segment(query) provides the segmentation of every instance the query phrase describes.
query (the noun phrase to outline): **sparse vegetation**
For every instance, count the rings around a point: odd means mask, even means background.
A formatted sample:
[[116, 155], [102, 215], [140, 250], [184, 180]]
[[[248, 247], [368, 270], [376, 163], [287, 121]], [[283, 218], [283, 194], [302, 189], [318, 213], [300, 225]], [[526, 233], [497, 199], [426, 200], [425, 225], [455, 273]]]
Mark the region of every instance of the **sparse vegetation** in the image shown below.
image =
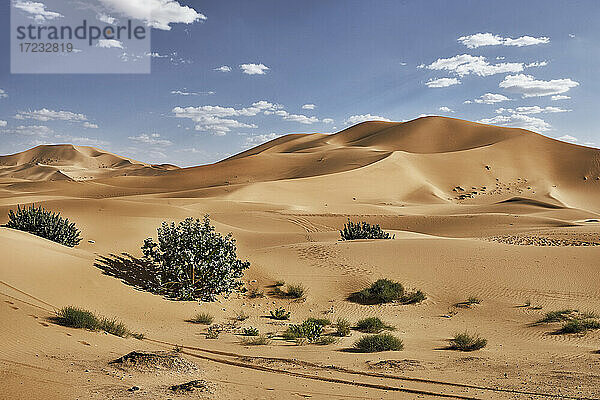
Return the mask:
[[33, 234], [69, 247], [73, 247], [79, 244], [82, 239], [80, 236], [80, 231], [76, 228], [75, 224], [66, 219], [61, 217], [59, 213], [48, 211], [42, 207], [36, 207], [34, 205], [27, 207], [18, 207], [16, 211], [10, 210], [8, 216], [7, 228], [19, 230]]
[[98, 317], [92, 312], [73, 306], [69, 306], [63, 308], [58, 311], [56, 317], [54, 318], [57, 323], [64, 326], [75, 328], [85, 329], [93, 331], [103, 331], [116, 336], [123, 337], [127, 337], [131, 336], [140, 339], [144, 338], [144, 334], [131, 332], [123, 323], [115, 318]]
[[343, 230], [340, 230], [341, 240], [372, 239], [392, 239], [395, 237], [383, 231], [379, 225], [371, 225], [368, 223], [363, 221], [363, 222], [354, 223], [348, 219], [348, 222], [344, 226]]
[[265, 335], [258, 335], [260, 336], [243, 337], [241, 341], [242, 344], [245, 345], [253, 346], [258, 345], [267, 345], [271, 343], [271, 340]]
[[482, 300], [479, 298], [475, 296], [471, 296], [467, 299], [466, 303], [470, 305], [477, 304], [481, 304]]
[[564, 323], [558, 332], [559, 333], [567, 334], [572, 333], [584, 333], [590, 330], [596, 330], [600, 329], [600, 321], [593, 319], [574, 319]]
[[373, 352], [388, 351], [398, 351], [403, 350], [404, 346], [402, 340], [388, 333], [381, 334], [364, 336], [354, 343], [354, 347], [355, 351], [372, 353]]
[[331, 325], [331, 321], [329, 319], [325, 318], [315, 318], [311, 317], [307, 319], [306, 320], [306, 321], [315, 323], [320, 325], [324, 327], [327, 326]]
[[369, 287], [354, 293], [349, 296], [349, 300], [362, 304], [379, 304], [397, 301], [406, 304], [411, 304], [418, 303], [426, 299], [426, 295], [421, 291], [406, 293], [406, 292], [402, 284], [388, 279], [379, 279]]
[[281, 320], [288, 320], [290, 317], [291, 313], [287, 311], [282, 307], [281, 307], [274, 310], [270, 311], [270, 315], [272, 319]]
[[458, 333], [450, 340], [451, 344], [450, 348], [456, 350], [468, 352], [478, 350], [485, 347], [487, 344], [487, 340], [476, 335], [472, 335], [467, 332]]
[[287, 297], [296, 299], [303, 298], [305, 295], [306, 290], [305, 289], [301, 284], [295, 284], [293, 285], [287, 285], [287, 289], [285, 293]]
[[242, 330], [242, 335], [247, 336], [259, 336], [259, 331], [257, 328], [253, 327], [247, 327]]
[[370, 317], [358, 321], [356, 328], [359, 331], [365, 333], [378, 333], [384, 330], [392, 330], [395, 328], [388, 325], [383, 322], [380, 318], [376, 317]]
[[207, 313], [197, 313], [191, 320], [190, 318], [190, 322], [198, 324], [208, 325], [212, 324], [214, 320], [213, 316]]
[[572, 319], [573, 314], [577, 312], [577, 310], [569, 309], [562, 309], [564, 310], [552, 311], [546, 313], [543, 318], [537, 321], [539, 323], [544, 323], [559, 322], [568, 320]]
[[252, 299], [256, 298], [260, 298], [264, 297], [264, 293], [261, 291], [256, 287], [251, 287], [247, 292], [247, 296]]
[[218, 295], [226, 295], [241, 288], [242, 283], [239, 279], [251, 263], [239, 260], [236, 254], [236, 243], [231, 234], [224, 236], [216, 232], [207, 214], [203, 220], [188, 218], [178, 224], [164, 222], [158, 230], [158, 243], [151, 238], [146, 239], [142, 247], [144, 259], [159, 276], [159, 286], [154, 290], [177, 300], [191, 300], [214, 301]]
[[220, 330], [216, 327], [212, 326], [208, 328], [206, 335], [206, 339], [218, 339], [220, 332]]
[[317, 323], [312, 320], [305, 320], [302, 324], [296, 325], [290, 325], [286, 331], [283, 335], [285, 339], [289, 340], [301, 338], [305, 338], [307, 340], [312, 343], [318, 340], [321, 336], [323, 332], [323, 326]]
[[341, 318], [338, 318], [335, 325], [336, 330], [335, 333], [336, 336], [345, 337], [350, 335], [351, 325], [349, 321], [345, 319]]

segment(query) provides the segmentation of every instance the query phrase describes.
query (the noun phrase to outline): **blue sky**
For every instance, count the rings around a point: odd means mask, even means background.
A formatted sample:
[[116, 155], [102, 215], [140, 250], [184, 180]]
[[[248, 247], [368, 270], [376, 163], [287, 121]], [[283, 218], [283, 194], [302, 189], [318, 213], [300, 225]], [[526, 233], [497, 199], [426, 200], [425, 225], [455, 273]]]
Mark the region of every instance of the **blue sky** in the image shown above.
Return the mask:
[[[334, 132], [366, 119], [409, 120], [425, 114], [443, 115], [505, 126], [524, 127], [555, 138], [592, 146], [600, 143], [598, 128], [600, 87], [597, 77], [600, 54], [598, 46], [600, 3], [596, 1], [389, 1], [202, 1], [128, 0], [128, 6], [117, 0], [85, 0], [105, 10], [104, 16], [145, 19], [152, 29], [151, 75], [103, 74], [10, 74], [10, 7], [7, 1], [0, 6], [0, 47], [4, 55], [0, 60], [0, 154], [14, 153], [42, 143], [68, 143], [91, 145], [144, 161], [189, 166], [213, 162], [283, 134], [306, 132]], [[23, 13], [53, 12], [43, 0], [10, 0], [20, 2]]]

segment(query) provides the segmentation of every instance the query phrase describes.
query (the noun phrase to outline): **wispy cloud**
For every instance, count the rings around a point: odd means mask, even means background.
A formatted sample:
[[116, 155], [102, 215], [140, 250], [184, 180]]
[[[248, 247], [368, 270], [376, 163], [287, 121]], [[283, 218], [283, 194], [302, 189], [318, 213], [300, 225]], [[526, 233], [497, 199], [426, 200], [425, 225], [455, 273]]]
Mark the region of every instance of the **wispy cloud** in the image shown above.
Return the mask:
[[432, 79], [426, 82], [425, 84], [430, 88], [439, 88], [448, 87], [453, 85], [457, 85], [461, 83], [457, 78], [440, 78], [438, 79]]
[[14, 118], [23, 120], [24, 119], [32, 119], [40, 121], [62, 120], [63, 121], [86, 121], [87, 117], [83, 114], [70, 112], [71, 111], [56, 111], [45, 108], [39, 110], [27, 111], [21, 111], [16, 114]]
[[498, 125], [503, 126], [527, 129], [532, 131], [541, 132], [549, 131], [551, 129], [551, 125], [542, 119], [522, 114], [512, 114], [508, 115], [498, 115], [494, 117], [481, 119], [478, 122], [486, 124]]
[[476, 99], [472, 100], [468, 100], [463, 103], [468, 104], [475, 103], [482, 104], [493, 104], [506, 101], [510, 101], [511, 99], [501, 94], [491, 93], [485, 93], [485, 94]]
[[304, 104], [302, 107], [302, 109], [309, 110], [313, 110], [317, 107], [316, 106], [315, 104]]
[[541, 37], [523, 36], [515, 38], [504, 37], [490, 33], [477, 33], [475, 34], [459, 37], [457, 40], [468, 48], [472, 49], [484, 46], [497, 46], [497, 45], [521, 47], [549, 43], [550, 39], [547, 37]]
[[187, 91], [187, 89], [182, 89], [184, 90], [172, 90], [170, 93], [174, 95], [187, 96], [193, 96], [208, 95], [212, 95], [216, 93], [213, 91], [209, 91], [195, 92]]
[[231, 67], [227, 66], [228, 65], [224, 65], [216, 68], [214, 68], [214, 71], [225, 72], [230, 72], [232, 71]]
[[57, 12], [51, 11], [46, 9], [46, 5], [40, 2], [17, 0], [13, 1], [13, 6], [17, 9], [21, 10], [28, 14], [29, 17], [39, 23], [43, 23], [52, 20], [63, 17], [63, 15]]
[[9, 97], [8, 96], [8, 95], [4, 90], [0, 89], [0, 99], [5, 98]]
[[143, 133], [137, 136], [131, 136], [127, 138], [132, 141], [137, 143], [150, 145], [157, 146], [168, 146], [172, 144], [172, 142], [166, 139], [161, 139], [161, 135], [156, 133], [148, 134]]
[[96, 47], [103, 48], [116, 48], [123, 49], [123, 44], [121, 41], [113, 39], [100, 39], [96, 45]]

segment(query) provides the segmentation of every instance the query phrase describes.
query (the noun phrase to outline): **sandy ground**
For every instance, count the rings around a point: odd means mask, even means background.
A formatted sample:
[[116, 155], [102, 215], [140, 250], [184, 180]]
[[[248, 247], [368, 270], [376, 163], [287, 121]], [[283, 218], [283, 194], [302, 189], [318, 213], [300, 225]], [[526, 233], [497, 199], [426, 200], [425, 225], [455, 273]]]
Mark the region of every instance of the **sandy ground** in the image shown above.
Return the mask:
[[[96, 399], [167, 398], [270, 399], [361, 399], [468, 398], [487, 399], [600, 398], [600, 331], [579, 335], [556, 335], [557, 324], [533, 325], [545, 312], [566, 308], [600, 311], [600, 278], [597, 261], [600, 255], [600, 212], [599, 151], [554, 141], [526, 131], [490, 127], [456, 120], [424, 118], [407, 124], [366, 123], [335, 135], [291, 135], [211, 166], [157, 172], [149, 166], [146, 176], [99, 176], [89, 181], [11, 178], [5, 176], [0, 187], [0, 224], [15, 205], [36, 202], [76, 220], [85, 240], [73, 249], [21, 232], [0, 227], [0, 375], [2, 399], [60, 398]], [[179, 220], [208, 213], [220, 233], [232, 232], [238, 242], [238, 255], [252, 263], [243, 280], [265, 293], [265, 297], [252, 299], [238, 293], [214, 303], [175, 302], [132, 288], [93, 265], [110, 256], [126, 253], [139, 257], [143, 239], [153, 235], [162, 220]], [[254, 326], [266, 333], [284, 332], [287, 324], [266, 319], [269, 311], [282, 305], [292, 312], [291, 324], [309, 317], [346, 318], [352, 321], [375, 315], [397, 328], [393, 333], [404, 340], [404, 351], [361, 354], [346, 351], [362, 334], [356, 331], [331, 346], [298, 345], [278, 339], [265, 346], [243, 346], [234, 331], [222, 333], [218, 339], [206, 339], [206, 327], [185, 322], [199, 311], [213, 314], [217, 323], [239, 327]], [[72, 304], [118, 318], [147, 337], [143, 341], [62, 327], [51, 321], [55, 309]], [[171, 371], [144, 372], [118, 369], [108, 362], [134, 350], [170, 350], [180, 345], [182, 356], [198, 365], [198, 371], [185, 374]], [[426, 293], [427, 301], [417, 305], [359, 305], [346, 301], [347, 295], [384, 276]], [[348, 218], [378, 223], [397, 236], [394, 240], [340, 242], [338, 230]], [[466, 330], [488, 338], [488, 347], [470, 354], [447, 350], [449, 337]], [[288, 300], [269, 295], [269, 287], [277, 280], [303, 284], [308, 290], [306, 300]], [[168, 387], [199, 378], [211, 383], [210, 393], [173, 394]], [[482, 303], [465, 308], [454, 306], [472, 296], [480, 297]], [[84, 168], [68, 156], [66, 152], [61, 163]], [[234, 321], [239, 310], [251, 316], [245, 322]]]

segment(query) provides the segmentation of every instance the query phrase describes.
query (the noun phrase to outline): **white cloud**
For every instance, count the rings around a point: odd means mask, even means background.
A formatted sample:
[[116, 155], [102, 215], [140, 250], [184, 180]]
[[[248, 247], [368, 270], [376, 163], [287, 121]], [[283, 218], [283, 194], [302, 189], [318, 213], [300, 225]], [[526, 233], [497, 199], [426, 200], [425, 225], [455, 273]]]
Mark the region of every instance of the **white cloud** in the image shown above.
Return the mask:
[[444, 106], [440, 106], [442, 107], [439, 107], [439, 111], [449, 113], [454, 113], [454, 111], [448, 107]]
[[4, 90], [0, 89], [0, 99], [3, 98], [7, 98], [8, 96], [8, 95]]
[[399, 64], [402, 66], [406, 66], [408, 64], [405, 62], [400, 62]]
[[103, 13], [100, 13], [97, 17], [99, 21], [103, 22], [110, 25], [114, 24], [116, 22], [116, 18], [115, 18]]
[[51, 11], [46, 9], [46, 7], [43, 3], [31, 1], [16, 0], [12, 3], [14, 7], [28, 13], [30, 18], [34, 19], [36, 22], [41, 23], [62, 17], [64, 16], [59, 13]]
[[264, 75], [269, 69], [269, 67], [268, 67], [261, 63], [262, 64], [255, 64], [251, 63], [249, 64], [242, 64], [239, 66], [240, 68], [244, 74], [253, 75]]
[[6, 127], [7, 125], [7, 121], [1, 120], [0, 121], [0, 127]]
[[525, 65], [525, 68], [537, 67], [541, 67], [549, 65], [547, 61], [537, 61], [535, 62], [529, 63]]
[[248, 146], [256, 146], [275, 139], [281, 136], [281, 135], [274, 133], [270, 133], [272, 134], [265, 134], [250, 136], [246, 138], [245, 144]]
[[334, 119], [330, 118], [324, 118], [322, 121], [323, 123], [328, 124], [334, 123]]
[[354, 125], [362, 122], [369, 121], [383, 121], [392, 122], [388, 119], [380, 116], [368, 114], [364, 114], [360, 115], [353, 115], [349, 117], [345, 120], [345, 124], [350, 125]]
[[1, 130], [0, 133], [12, 134], [24, 136], [46, 136], [54, 132], [52, 129], [46, 126], [37, 125], [21, 126], [23, 125], [10, 129]]
[[98, 146], [105, 146], [109, 144], [109, 142], [99, 139], [95, 138], [83, 137], [78, 137], [67, 135], [59, 135], [54, 136], [55, 139], [59, 139], [63, 143], [68, 143], [77, 145]]
[[568, 78], [551, 80], [549, 81], [537, 80], [531, 75], [518, 74], [516, 75], [507, 75], [502, 82], [498, 86], [509, 91], [521, 94], [524, 98], [545, 96], [559, 94], [569, 91], [570, 89], [579, 85], [579, 83]]
[[314, 110], [316, 107], [316, 105], [314, 104], [304, 104], [302, 107], [302, 109], [310, 110]]
[[473, 102], [480, 104], [492, 104], [501, 102], [506, 101], [510, 101], [511, 99], [501, 94], [489, 93], [485, 93], [485, 94], [476, 99], [472, 101], [469, 100], [464, 103], [469, 104]]
[[441, 88], [459, 84], [462, 83], [456, 78], [440, 78], [438, 79], [432, 79], [426, 82], [425, 84], [430, 88]]
[[562, 95], [553, 95], [551, 98], [552, 101], [563, 100], [571, 99], [571, 97], [570, 96]]
[[171, 140], [161, 139], [160, 134], [155, 133], [150, 135], [142, 133], [141, 135], [128, 137], [128, 139], [134, 142], [144, 144], [152, 145], [167, 146], [172, 144]]
[[171, 111], [179, 118], [186, 118], [190, 119], [196, 123], [195, 129], [199, 131], [208, 131], [216, 135], [221, 136], [235, 128], [256, 128], [257, 126], [253, 124], [246, 124], [227, 117], [254, 116], [263, 110], [274, 109], [275, 105], [265, 101], [253, 103], [253, 107], [237, 109], [231, 107], [211, 106], [189, 107], [176, 107]]
[[83, 127], [85, 128], [92, 129], [97, 129], [100, 127], [96, 124], [92, 123], [86, 121], [86, 122], [83, 123]]
[[194, 92], [190, 92], [185, 89], [181, 90], [172, 90], [170, 93], [174, 95], [189, 96], [209, 95], [212, 95], [216, 93], [214, 91]]
[[570, 38], [574, 38], [577, 36], [575, 34], [571, 33], [568, 35]]
[[231, 72], [232, 68], [226, 65], [223, 65], [223, 66], [216, 68], [214, 68], [215, 71], [224, 72]]
[[550, 106], [544, 107], [537, 106], [525, 106], [517, 107], [514, 109], [507, 109], [501, 108], [495, 111], [500, 114], [505, 112], [519, 114], [530, 114], [551, 113], [558, 113], [569, 112], [573, 110], [563, 109], [559, 107], [554, 107]]
[[573, 142], [577, 142], [578, 140], [577, 138], [567, 134], [557, 138], [559, 140]]
[[427, 69], [434, 70], [444, 70], [452, 72], [462, 77], [466, 75], [473, 74], [480, 76], [488, 76], [501, 73], [521, 72], [524, 68], [523, 63], [506, 63], [490, 64], [484, 56], [474, 56], [467, 54], [463, 54], [447, 58], [441, 58], [426, 66]]
[[205, 21], [208, 17], [188, 6], [182, 6], [178, 1], [172, 0], [100, 0], [104, 5], [114, 12], [125, 15], [128, 17], [145, 21], [151, 27], [163, 30], [171, 30], [170, 24], [178, 23], [191, 24], [200, 21]]
[[118, 48], [123, 49], [123, 44], [121, 41], [113, 39], [100, 39], [97, 44], [96, 47], [105, 48]]
[[545, 121], [539, 118], [521, 114], [511, 114], [509, 115], [498, 115], [494, 117], [482, 119], [476, 122], [487, 124], [506, 126], [509, 127], [521, 128], [533, 131], [542, 132], [547, 131], [551, 129], [551, 125]]
[[[192, 62], [191, 60], [179, 57], [177, 52], [173, 52], [169, 54], [161, 54], [157, 52], [152, 52], [150, 53], [146, 53], [145, 56], [149, 56], [153, 58], [164, 59], [168, 59], [168, 61], [175, 65], [186, 64], [191, 64]], [[141, 57], [131, 54], [124, 53], [123, 56], [127, 58], [131, 56], [133, 59]]]
[[504, 37], [490, 33], [476, 33], [476, 34], [459, 37], [457, 40], [470, 49], [486, 46], [494, 46], [499, 45], [520, 47], [541, 44], [549, 43], [550, 39], [547, 37], [540, 37], [522, 36], [514, 39], [509, 37]]
[[68, 111], [56, 111], [44, 108], [37, 110], [24, 112], [22, 111], [16, 114], [15, 117], [17, 119], [34, 119], [40, 121], [60, 120], [65, 121], [86, 121], [87, 117], [83, 114], [75, 113]]

